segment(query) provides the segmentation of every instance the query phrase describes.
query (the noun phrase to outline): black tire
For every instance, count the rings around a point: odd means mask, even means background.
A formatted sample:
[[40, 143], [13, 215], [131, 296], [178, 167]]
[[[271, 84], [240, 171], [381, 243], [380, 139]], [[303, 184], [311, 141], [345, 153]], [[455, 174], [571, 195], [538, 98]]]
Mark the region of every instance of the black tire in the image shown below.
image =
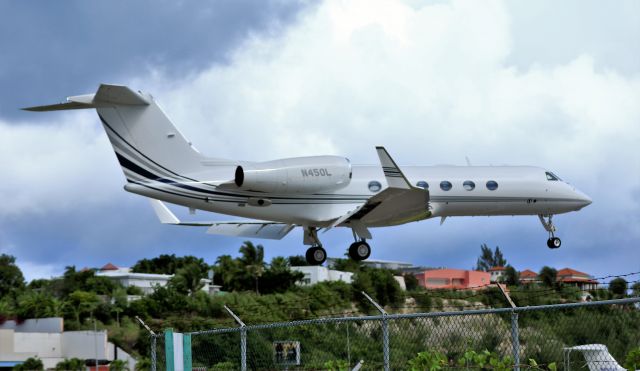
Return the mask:
[[350, 245], [348, 253], [351, 259], [358, 261], [366, 260], [370, 256], [371, 252], [371, 248], [370, 248], [369, 244], [364, 241], [355, 242]]
[[320, 246], [316, 246], [308, 249], [305, 256], [308, 264], [313, 265], [319, 265], [323, 264], [326, 260], [327, 256], [326, 250]]
[[560, 247], [561, 246], [561, 242], [560, 238], [554, 237], [553, 238], [549, 238], [547, 241], [547, 246], [551, 249], [556, 249]]

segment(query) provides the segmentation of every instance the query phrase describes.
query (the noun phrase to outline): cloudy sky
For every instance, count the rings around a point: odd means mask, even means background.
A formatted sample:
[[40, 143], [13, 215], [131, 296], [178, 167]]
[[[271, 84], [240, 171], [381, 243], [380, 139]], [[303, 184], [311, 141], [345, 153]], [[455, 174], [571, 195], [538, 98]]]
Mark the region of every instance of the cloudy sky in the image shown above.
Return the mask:
[[[555, 217], [563, 247], [552, 251], [545, 246], [547, 236], [536, 217], [450, 218], [441, 226], [434, 220], [374, 231], [372, 258], [407, 261], [428, 266], [472, 268], [482, 243], [500, 247], [515, 268], [539, 270], [540, 266], [571, 267], [599, 276], [640, 271], [640, 41], [640, 1], [564, 1], [510, 2], [490, 1], [226, 1], [194, 2], [154, 1], [90, 3], [78, 0], [61, 4], [46, 2], [0, 2], [0, 252], [14, 255], [28, 278], [56, 276], [68, 265], [95, 267], [110, 262], [122, 266], [163, 253], [193, 254], [213, 263], [219, 254], [236, 254], [242, 239], [206, 235], [203, 230], [160, 225], [145, 199], [123, 191], [124, 178], [94, 111], [39, 113], [20, 112], [19, 107], [60, 102], [67, 96], [94, 92], [100, 82], [123, 84], [152, 93], [181, 130], [205, 155], [253, 160], [305, 155], [334, 154], [348, 156], [354, 163], [377, 163], [374, 146], [384, 144], [400, 164], [465, 164], [465, 155], [475, 164], [535, 165], [550, 169], [592, 197], [595, 203], [580, 212]], [[304, 254], [301, 232], [295, 231], [281, 241], [253, 241], [265, 245], [267, 256]], [[335, 230], [321, 236], [330, 255], [342, 256], [351, 238], [349, 231]], [[198, 219], [229, 219], [201, 212]], [[173, 207], [180, 216], [188, 216], [184, 209]]]

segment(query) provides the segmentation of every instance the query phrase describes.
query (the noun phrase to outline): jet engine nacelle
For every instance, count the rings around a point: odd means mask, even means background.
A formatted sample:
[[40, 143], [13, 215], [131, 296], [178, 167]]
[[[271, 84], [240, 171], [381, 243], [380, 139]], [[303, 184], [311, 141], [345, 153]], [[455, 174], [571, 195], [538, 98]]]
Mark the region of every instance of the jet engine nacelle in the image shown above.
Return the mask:
[[283, 159], [258, 163], [245, 164], [237, 167], [235, 173], [235, 184], [242, 189], [272, 193], [296, 193], [307, 194], [337, 190], [347, 186], [350, 182], [352, 174], [350, 161], [346, 158], [335, 156], [315, 156]]

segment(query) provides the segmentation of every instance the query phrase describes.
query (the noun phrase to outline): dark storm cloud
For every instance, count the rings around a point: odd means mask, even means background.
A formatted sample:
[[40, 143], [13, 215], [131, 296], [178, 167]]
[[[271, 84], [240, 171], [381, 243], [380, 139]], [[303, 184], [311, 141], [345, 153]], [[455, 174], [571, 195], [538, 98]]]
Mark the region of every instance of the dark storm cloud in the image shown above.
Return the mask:
[[162, 69], [167, 75], [187, 75], [214, 63], [225, 63], [228, 54], [250, 32], [277, 33], [306, 6], [300, 2], [250, 0], [194, 2], [170, 1], [127, 1], [89, 2], [77, 0], [62, 3], [45, 1], [33, 2], [0, 2], [0, 118], [28, 118], [16, 108], [59, 100], [65, 96], [91, 91], [101, 82], [119, 81], [125, 76], [137, 76], [147, 73], [150, 67]]

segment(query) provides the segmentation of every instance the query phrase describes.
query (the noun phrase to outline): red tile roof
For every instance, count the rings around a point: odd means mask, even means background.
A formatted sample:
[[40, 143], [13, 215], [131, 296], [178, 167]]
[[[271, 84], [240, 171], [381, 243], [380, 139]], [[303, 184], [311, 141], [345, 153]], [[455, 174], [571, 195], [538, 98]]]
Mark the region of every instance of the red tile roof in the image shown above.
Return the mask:
[[591, 276], [586, 273], [582, 272], [569, 268], [565, 268], [558, 271], [557, 274], [558, 277], [567, 276], [582, 276], [586, 278], [590, 277]]
[[498, 266], [490, 268], [489, 269], [488, 271], [505, 271], [506, 269], [505, 267], [501, 266]]
[[111, 263], [107, 263], [107, 264], [103, 266], [100, 270], [102, 271], [113, 270], [118, 270], [119, 268]]
[[520, 278], [536, 278], [538, 274], [528, 269], [525, 270], [520, 272]]

